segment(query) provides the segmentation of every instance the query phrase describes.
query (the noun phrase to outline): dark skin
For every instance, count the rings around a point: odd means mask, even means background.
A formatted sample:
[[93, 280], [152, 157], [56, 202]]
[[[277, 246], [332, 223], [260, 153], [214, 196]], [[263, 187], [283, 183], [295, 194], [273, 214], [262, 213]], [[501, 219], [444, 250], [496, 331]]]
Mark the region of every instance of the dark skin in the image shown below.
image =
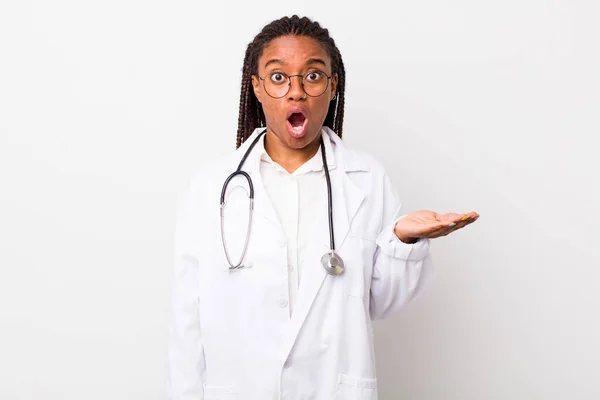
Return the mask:
[[[302, 165], [316, 154], [319, 146], [319, 135], [328, 111], [328, 107], [336, 92], [338, 77], [331, 69], [331, 60], [325, 48], [316, 40], [307, 36], [286, 35], [273, 40], [264, 49], [258, 61], [258, 75], [264, 77], [272, 71], [280, 71], [288, 75], [305, 74], [314, 68], [324, 71], [328, 75], [333, 75], [326, 92], [317, 97], [306, 96], [298, 77], [292, 77], [290, 91], [283, 98], [273, 98], [264, 91], [264, 84], [254, 75], [252, 79], [254, 92], [264, 111], [267, 128], [265, 140], [265, 148], [272, 160], [291, 173]], [[479, 214], [473, 211], [465, 214], [452, 213], [440, 214], [430, 211], [423, 210], [412, 213], [399, 221], [395, 226], [394, 231], [399, 240], [406, 243], [413, 243], [422, 238], [435, 238], [447, 235], [474, 222], [479, 218]], [[302, 107], [306, 110], [307, 123], [305, 133], [300, 137], [296, 137], [288, 131], [287, 113], [293, 107]]]
[[[263, 91], [264, 86], [255, 75], [252, 79], [254, 92], [264, 111], [267, 128], [265, 148], [270, 157], [285, 169], [291, 173], [315, 155], [319, 146], [319, 135], [326, 117], [329, 105], [335, 94], [338, 80], [337, 74], [333, 74], [331, 81], [325, 93], [317, 97], [307, 96], [302, 88], [300, 80], [297, 76], [291, 79], [291, 87], [287, 95], [282, 98], [273, 98]], [[324, 47], [317, 40], [304, 36], [286, 35], [273, 40], [264, 49], [258, 63], [258, 73], [262, 78], [274, 71], [284, 72], [288, 75], [301, 74], [303, 75], [312, 69], [319, 69], [331, 76], [332, 74], [330, 57]], [[290, 108], [295, 106], [305, 107], [307, 114], [307, 126], [305, 135], [299, 139], [288, 133], [286, 114]]]

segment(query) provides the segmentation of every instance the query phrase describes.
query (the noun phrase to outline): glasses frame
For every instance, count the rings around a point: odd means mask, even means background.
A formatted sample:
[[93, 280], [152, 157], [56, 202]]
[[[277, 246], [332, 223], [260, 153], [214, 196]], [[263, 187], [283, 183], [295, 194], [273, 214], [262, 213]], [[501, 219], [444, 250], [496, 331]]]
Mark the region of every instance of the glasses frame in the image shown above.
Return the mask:
[[[279, 71], [274, 71], [266, 74], [264, 78], [257, 75], [259, 80], [263, 81], [263, 86], [266, 92], [269, 96], [273, 98], [278, 99], [285, 97], [289, 92], [291, 88], [292, 77], [300, 77], [301, 81], [301, 86], [303, 91], [307, 96], [314, 97], [318, 97], [322, 95], [326, 92], [328, 88], [333, 75], [327, 75], [324, 71], [317, 69], [313, 69], [305, 74], [301, 74], [287, 75], [286, 73]], [[288, 81], [288, 88], [285, 94], [281, 95], [283, 96], [276, 97], [270, 94], [266, 88], [264, 81], [273, 74], [280, 74], [286, 76]], [[323, 92], [318, 95], [312, 95], [307, 92], [304, 86], [304, 80], [306, 76], [310, 74], [315, 72], [319, 72], [325, 75], [327, 79], [327, 83]]]

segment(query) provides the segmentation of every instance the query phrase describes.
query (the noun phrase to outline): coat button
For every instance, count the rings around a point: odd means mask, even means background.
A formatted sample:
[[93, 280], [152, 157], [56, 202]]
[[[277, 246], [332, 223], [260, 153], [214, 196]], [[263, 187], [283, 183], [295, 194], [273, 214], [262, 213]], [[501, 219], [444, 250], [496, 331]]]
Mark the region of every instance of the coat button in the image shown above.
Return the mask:
[[288, 301], [289, 300], [281, 298], [283, 299], [278, 300], [278, 302], [277, 302], [279, 306], [283, 308], [283, 307], [287, 307], [288, 305]]

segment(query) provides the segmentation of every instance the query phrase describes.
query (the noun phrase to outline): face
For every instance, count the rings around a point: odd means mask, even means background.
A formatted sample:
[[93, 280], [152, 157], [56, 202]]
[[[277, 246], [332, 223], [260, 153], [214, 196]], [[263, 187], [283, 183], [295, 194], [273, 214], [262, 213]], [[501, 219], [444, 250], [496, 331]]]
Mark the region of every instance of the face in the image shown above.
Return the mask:
[[[305, 36], [286, 35], [273, 40], [264, 48], [261, 56], [258, 61], [258, 73], [260, 77], [271, 80], [271, 82], [262, 81], [256, 76], [252, 76], [252, 80], [254, 92], [264, 111], [268, 133], [272, 133], [284, 146], [290, 149], [303, 149], [311, 144], [316, 142], [328, 111], [331, 100], [335, 94], [338, 80], [337, 74], [332, 74], [331, 60], [325, 48], [315, 39]], [[279, 96], [278, 90], [284, 93], [288, 86], [279, 83], [285, 76], [276, 73], [280, 72], [288, 76], [299, 74], [305, 77], [305, 86], [310, 94], [312, 88], [318, 87], [318, 79], [328, 80], [327, 75], [332, 77], [323, 93], [314, 97], [309, 95], [303, 90], [300, 77], [291, 77], [291, 86], [288, 93], [279, 98], [275, 98], [270, 95]], [[319, 76], [317, 70], [324, 72], [327, 76]]]

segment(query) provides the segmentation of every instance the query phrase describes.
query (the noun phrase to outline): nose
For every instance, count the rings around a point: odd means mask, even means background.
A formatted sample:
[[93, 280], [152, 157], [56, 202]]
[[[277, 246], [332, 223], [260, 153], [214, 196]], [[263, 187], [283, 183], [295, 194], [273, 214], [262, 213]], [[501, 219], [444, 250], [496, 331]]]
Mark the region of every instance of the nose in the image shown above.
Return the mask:
[[302, 82], [303, 77], [299, 75], [290, 76], [290, 89], [288, 93], [289, 100], [299, 100], [305, 98], [305, 93], [303, 87], [303, 80]]

